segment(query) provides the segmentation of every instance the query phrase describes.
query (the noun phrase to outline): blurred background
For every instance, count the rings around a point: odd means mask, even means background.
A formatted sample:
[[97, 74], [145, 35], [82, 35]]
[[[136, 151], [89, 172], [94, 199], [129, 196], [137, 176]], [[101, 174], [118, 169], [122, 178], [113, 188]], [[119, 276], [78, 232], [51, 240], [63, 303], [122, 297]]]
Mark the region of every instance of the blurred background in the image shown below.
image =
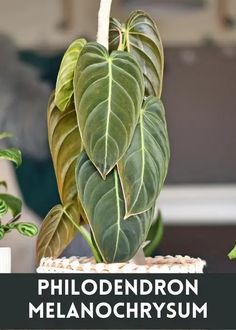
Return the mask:
[[[158, 205], [162, 211], [165, 227], [165, 234], [157, 253], [168, 254], [189, 254], [207, 259], [209, 272], [236, 272], [236, 264], [228, 261], [227, 254], [236, 241], [236, 71], [236, 0], [113, 0], [112, 15], [124, 21], [133, 9], [142, 9], [151, 14], [156, 21], [162, 37], [165, 51], [165, 69], [163, 99], [165, 105], [171, 145], [171, 163], [166, 185], [158, 201]], [[58, 203], [57, 188], [47, 145], [46, 108], [49, 95], [54, 86], [61, 59], [65, 50], [72, 41], [80, 35], [94, 41], [96, 36], [99, 0], [0, 0], [0, 131], [12, 131], [16, 137], [12, 143], [22, 149], [24, 158], [23, 165], [13, 173], [13, 169], [8, 173], [12, 178], [12, 189], [18, 188], [25, 201], [25, 211], [39, 223], [51, 207]], [[4, 177], [7, 171], [0, 161], [0, 175]], [[73, 246], [68, 253], [77, 254]], [[21, 267], [30, 270], [32, 265]]]

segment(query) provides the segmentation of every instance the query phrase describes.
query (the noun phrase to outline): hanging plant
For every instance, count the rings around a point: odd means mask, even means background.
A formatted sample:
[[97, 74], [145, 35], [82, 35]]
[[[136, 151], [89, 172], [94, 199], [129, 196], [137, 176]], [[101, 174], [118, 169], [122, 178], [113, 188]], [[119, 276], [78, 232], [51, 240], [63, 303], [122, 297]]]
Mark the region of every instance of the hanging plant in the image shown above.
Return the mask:
[[[86, 42], [83, 38], [73, 42], [64, 55], [58, 75], [55, 92], [51, 97], [48, 108], [48, 130], [49, 144], [56, 174], [61, 203], [53, 208], [45, 218], [38, 237], [37, 248], [38, 263], [42, 257], [58, 257], [79, 231], [85, 239], [98, 262], [102, 261], [108, 263], [127, 261], [136, 256], [148, 239], [152, 242], [144, 248], [147, 254], [151, 253], [160, 240], [162, 232], [162, 225], [160, 213], [156, 222], [153, 221], [156, 201], [166, 179], [170, 155], [168, 135], [164, 107], [161, 100], [164, 60], [163, 49], [159, 33], [155, 23], [149, 15], [141, 11], [133, 12], [125, 25], [114, 19], [109, 20], [111, 1], [102, 0], [99, 15], [99, 28], [96, 42]], [[90, 231], [86, 230], [85, 224], [89, 225]]]

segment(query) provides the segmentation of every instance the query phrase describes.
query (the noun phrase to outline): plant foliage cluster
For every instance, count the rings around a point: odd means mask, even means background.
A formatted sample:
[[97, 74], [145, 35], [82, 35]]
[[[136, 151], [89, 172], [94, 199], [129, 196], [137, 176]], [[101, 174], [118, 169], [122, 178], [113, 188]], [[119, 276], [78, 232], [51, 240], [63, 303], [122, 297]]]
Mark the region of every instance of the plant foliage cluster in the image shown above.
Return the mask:
[[[170, 155], [168, 136], [164, 107], [161, 98], [164, 63], [163, 47], [156, 24], [147, 14], [139, 10], [132, 13], [126, 23], [122, 24], [116, 19], [110, 19], [109, 50], [96, 42], [87, 42], [83, 39], [78, 39], [70, 45], [63, 58], [59, 72], [55, 92], [51, 97], [48, 108], [48, 138], [56, 175], [61, 204], [54, 207], [45, 218], [38, 237], [37, 248], [38, 261], [44, 256], [58, 257], [79, 231], [89, 244], [97, 260], [109, 263], [130, 260], [148, 238], [156, 244], [160, 238], [158, 233], [161, 221], [159, 213], [157, 222], [152, 226], [156, 200], [163, 186], [167, 172]], [[85, 229], [84, 224], [89, 224], [90, 232]]]

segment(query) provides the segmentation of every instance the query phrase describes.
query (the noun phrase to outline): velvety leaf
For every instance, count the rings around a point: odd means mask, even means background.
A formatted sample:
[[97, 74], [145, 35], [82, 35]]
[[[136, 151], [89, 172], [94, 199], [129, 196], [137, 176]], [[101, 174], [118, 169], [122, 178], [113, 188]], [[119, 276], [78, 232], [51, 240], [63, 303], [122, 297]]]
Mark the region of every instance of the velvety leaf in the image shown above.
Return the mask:
[[142, 11], [136, 11], [131, 14], [125, 26], [121, 25], [119, 21], [115, 19], [111, 19], [110, 28], [110, 44], [109, 46], [110, 50], [118, 49], [119, 45], [123, 43], [123, 49], [131, 53], [136, 59], [140, 65], [144, 74], [145, 88], [145, 95], [147, 96], [152, 95], [161, 97], [164, 63], [164, 59], [163, 48], [161, 40], [156, 24], [149, 15]]
[[53, 161], [55, 171], [56, 175], [59, 193], [62, 204], [65, 204], [77, 198], [77, 191], [75, 177], [75, 166], [76, 160], [81, 150], [81, 142], [79, 130], [77, 125], [77, 121], [75, 109], [72, 107], [65, 112], [60, 112], [56, 106], [52, 94], [52, 96], [49, 102], [48, 113], [48, 132], [49, 144]]
[[228, 255], [229, 259], [231, 260], [236, 259], [236, 244], [233, 249], [232, 249]]
[[64, 111], [73, 104], [73, 93], [74, 95], [73, 86], [74, 72], [80, 53], [82, 49], [86, 43], [86, 39], [78, 39], [73, 42], [66, 51], [62, 60], [57, 79], [55, 94], [55, 103], [60, 111]]
[[109, 263], [126, 261], [131, 259], [145, 240], [149, 230], [151, 223], [153, 213], [152, 209], [146, 212], [128, 219], [124, 221], [125, 209], [123, 196], [118, 175], [116, 170], [113, 170], [104, 181], [92, 163], [83, 151], [78, 159], [76, 170], [77, 186], [81, 202], [86, 213], [91, 227], [96, 244], [104, 261]]
[[8, 132], [2, 132], [4, 133], [0, 133], [0, 140], [7, 138], [11, 138], [13, 136], [12, 133]]
[[0, 200], [4, 201], [7, 205], [10, 210], [11, 210], [12, 214], [14, 217], [21, 213], [22, 207], [22, 203], [20, 199], [14, 196], [7, 194], [0, 194]]
[[151, 96], [146, 99], [143, 105], [140, 116], [139, 123], [136, 128], [132, 142], [125, 154], [118, 164], [119, 173], [126, 202], [126, 217], [143, 212], [151, 208], [155, 202], [163, 186], [165, 178], [167, 173], [170, 155], [168, 135], [167, 130], [165, 116], [165, 111], [162, 103], [158, 98]]
[[162, 218], [161, 212], [159, 210], [157, 217], [157, 218], [152, 225], [150, 229], [146, 240], [151, 242], [144, 248], [145, 256], [148, 257], [152, 257], [155, 252], [162, 239], [163, 235], [164, 228]]
[[21, 153], [20, 150], [19, 150], [15, 148], [10, 148], [8, 149], [0, 149], [0, 159], [3, 159], [8, 160], [14, 162], [17, 167], [21, 165], [22, 161]]
[[84, 147], [89, 157], [104, 178], [117, 162], [123, 155], [131, 141], [138, 119], [144, 91], [143, 80], [143, 76], [137, 63], [129, 53], [119, 51], [115, 51], [110, 55], [102, 45], [95, 43], [88, 43], [83, 49], [76, 69], [74, 87], [75, 85], [75, 101], [78, 120], [79, 125]]
[[53, 207], [44, 220], [40, 229], [37, 241], [37, 257], [38, 263], [42, 257], [53, 257], [57, 258], [70, 243], [75, 237], [78, 232], [77, 228], [70, 219], [70, 216], [75, 223], [79, 224], [80, 220], [77, 216], [77, 212], [72, 203], [71, 205], [64, 207], [60, 205]]
[[7, 214], [8, 210], [8, 207], [5, 201], [0, 198], [0, 218]]

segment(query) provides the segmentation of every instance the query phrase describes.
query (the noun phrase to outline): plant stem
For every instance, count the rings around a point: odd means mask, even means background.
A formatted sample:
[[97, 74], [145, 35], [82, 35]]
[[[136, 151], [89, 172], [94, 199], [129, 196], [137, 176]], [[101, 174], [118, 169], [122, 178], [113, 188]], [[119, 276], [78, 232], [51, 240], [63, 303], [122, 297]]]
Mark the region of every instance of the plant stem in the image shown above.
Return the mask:
[[102, 262], [102, 261], [96, 249], [93, 244], [92, 239], [91, 241], [91, 236], [87, 229], [82, 225], [78, 225], [66, 211], [64, 211], [68, 218], [76, 228], [77, 228], [81, 235], [87, 243], [89, 246], [97, 262]]
[[110, 12], [111, 8], [112, 0], [101, 0], [100, 3], [100, 7], [98, 15], [98, 25], [97, 38], [97, 42], [104, 46], [108, 51], [109, 37], [109, 30]]

